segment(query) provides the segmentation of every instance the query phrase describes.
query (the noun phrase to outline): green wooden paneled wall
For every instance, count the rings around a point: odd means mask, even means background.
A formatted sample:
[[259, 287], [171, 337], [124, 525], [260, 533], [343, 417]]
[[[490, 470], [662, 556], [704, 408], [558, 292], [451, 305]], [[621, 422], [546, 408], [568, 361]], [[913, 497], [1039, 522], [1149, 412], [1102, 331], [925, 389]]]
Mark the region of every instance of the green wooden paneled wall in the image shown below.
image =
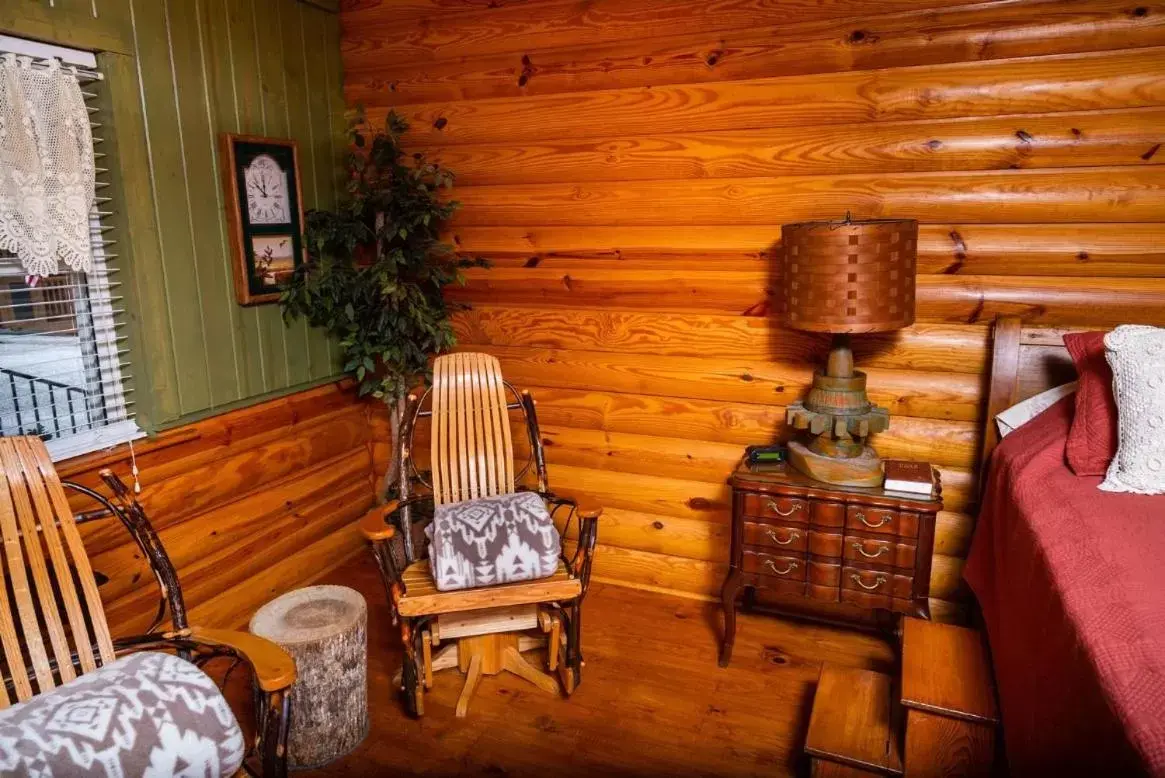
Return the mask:
[[323, 334], [299, 322], [285, 327], [277, 305], [242, 308], [235, 303], [218, 158], [218, 134], [226, 131], [297, 139], [305, 208], [331, 206], [341, 190], [344, 118], [337, 15], [300, 0], [54, 0], [16, 0], [0, 8], [0, 31], [99, 51], [110, 97], [111, 135], [123, 235], [119, 250], [129, 275], [126, 294], [132, 320], [131, 349], [140, 421], [149, 428], [161, 428], [333, 377], [338, 373], [336, 349]]

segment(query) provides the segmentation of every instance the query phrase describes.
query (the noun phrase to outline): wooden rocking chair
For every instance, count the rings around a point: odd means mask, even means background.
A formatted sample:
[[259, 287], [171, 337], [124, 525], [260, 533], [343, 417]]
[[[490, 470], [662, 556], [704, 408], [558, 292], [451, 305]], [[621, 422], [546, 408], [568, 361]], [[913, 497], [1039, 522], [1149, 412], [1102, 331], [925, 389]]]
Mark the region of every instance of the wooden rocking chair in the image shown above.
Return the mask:
[[[549, 670], [558, 673], [562, 690], [569, 696], [581, 680], [580, 607], [587, 590], [601, 507], [584, 507], [550, 493], [533, 399], [503, 380], [498, 359], [482, 353], [454, 353], [435, 359], [433, 385], [420, 399], [410, 394], [400, 434], [398, 499], [370, 511], [361, 522], [383, 577], [394, 622], [399, 623], [406, 656], [401, 675], [401, 688], [409, 714], [423, 716], [423, 692], [432, 685], [432, 671], [457, 666], [468, 676], [455, 712], [463, 717], [481, 675], [509, 671], [552, 693], [558, 693], [559, 683], [524, 659], [520, 652], [546, 644]], [[429, 568], [428, 541], [423, 531], [434, 506], [515, 492], [531, 470], [536, 477], [536, 489], [556, 519], [565, 543], [576, 514], [578, 519], [577, 545], [571, 557], [561, 552], [558, 570], [551, 578], [449, 592], [437, 591]], [[510, 412], [521, 412], [530, 450], [526, 466], [516, 474]], [[413, 441], [420, 418], [431, 419], [430, 471], [417, 470]], [[540, 629], [544, 637], [519, 635], [527, 629]], [[434, 655], [441, 641], [458, 640]]]
[[[256, 736], [243, 766], [250, 774], [285, 777], [289, 690], [295, 679], [295, 661], [277, 645], [248, 633], [189, 627], [176, 571], [140, 505], [134, 500], [121, 480], [108, 469], [99, 474], [114, 495], [112, 500], [91, 489], [59, 479], [42, 441], [35, 437], [0, 438], [0, 463], [5, 477], [0, 482], [0, 529], [3, 539], [3, 583], [0, 587], [0, 640], [4, 661], [0, 708], [8, 708], [13, 698], [21, 702], [105, 665], [118, 656], [140, 650], [172, 650], [199, 665], [221, 655], [246, 662], [252, 668], [262, 705], [257, 709]], [[150, 564], [160, 589], [159, 604], [152, 626], [142, 635], [114, 640], [111, 636], [96, 582], [77, 525], [110, 517], [120, 519]], [[75, 517], [66, 499], [66, 486], [96, 501], [102, 508]], [[160, 631], [168, 610], [172, 629]]]

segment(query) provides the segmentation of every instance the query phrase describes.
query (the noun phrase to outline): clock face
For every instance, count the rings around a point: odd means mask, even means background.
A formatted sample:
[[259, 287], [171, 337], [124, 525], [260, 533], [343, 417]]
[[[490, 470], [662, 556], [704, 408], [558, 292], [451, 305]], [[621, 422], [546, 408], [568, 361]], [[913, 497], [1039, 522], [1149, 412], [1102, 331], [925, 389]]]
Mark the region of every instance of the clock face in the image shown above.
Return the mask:
[[272, 157], [266, 154], [260, 154], [251, 161], [244, 171], [249, 220], [251, 224], [285, 224], [291, 222], [289, 191], [287, 174]]

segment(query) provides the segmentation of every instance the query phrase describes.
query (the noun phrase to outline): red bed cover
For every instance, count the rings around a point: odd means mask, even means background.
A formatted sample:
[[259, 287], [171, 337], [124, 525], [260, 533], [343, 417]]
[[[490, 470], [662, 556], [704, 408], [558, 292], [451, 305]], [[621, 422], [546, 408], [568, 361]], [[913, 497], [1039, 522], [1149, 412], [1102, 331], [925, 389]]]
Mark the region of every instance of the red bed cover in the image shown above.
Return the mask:
[[1007, 755], [1013, 775], [1165, 775], [1165, 497], [1099, 492], [1100, 477], [1076, 477], [1064, 463], [1064, 446], [1071, 419], [1073, 398], [1067, 397], [1007, 437], [994, 453], [984, 502], [964, 575], [982, 606], [997, 681]]

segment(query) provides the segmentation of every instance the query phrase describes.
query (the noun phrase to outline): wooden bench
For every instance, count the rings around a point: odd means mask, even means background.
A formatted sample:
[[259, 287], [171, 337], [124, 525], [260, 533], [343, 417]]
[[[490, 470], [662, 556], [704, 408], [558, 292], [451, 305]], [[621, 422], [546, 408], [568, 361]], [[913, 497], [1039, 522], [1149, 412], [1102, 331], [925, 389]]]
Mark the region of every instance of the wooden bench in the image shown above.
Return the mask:
[[993, 768], [998, 717], [989, 659], [982, 635], [975, 630], [906, 617], [903, 624], [901, 696], [896, 695], [892, 676], [866, 670], [827, 664], [823, 667], [814, 700], [805, 750], [810, 757], [813, 778], [851, 778], [904, 775], [908, 778], [927, 778], [931, 776], [988, 776]]
[[907, 776], [985, 776], [991, 774], [995, 753], [995, 735], [998, 723], [998, 714], [988, 653], [981, 633], [971, 629], [916, 619], [906, 618], [903, 627], [903, 655], [902, 704], [907, 711], [905, 757]]
[[867, 776], [894, 776], [903, 774], [903, 766], [899, 748], [900, 738], [896, 721], [900, 719], [893, 693], [893, 679], [888, 675], [866, 670], [827, 664], [822, 669], [815, 696], [805, 750], [811, 756], [813, 778], [861, 778]]

